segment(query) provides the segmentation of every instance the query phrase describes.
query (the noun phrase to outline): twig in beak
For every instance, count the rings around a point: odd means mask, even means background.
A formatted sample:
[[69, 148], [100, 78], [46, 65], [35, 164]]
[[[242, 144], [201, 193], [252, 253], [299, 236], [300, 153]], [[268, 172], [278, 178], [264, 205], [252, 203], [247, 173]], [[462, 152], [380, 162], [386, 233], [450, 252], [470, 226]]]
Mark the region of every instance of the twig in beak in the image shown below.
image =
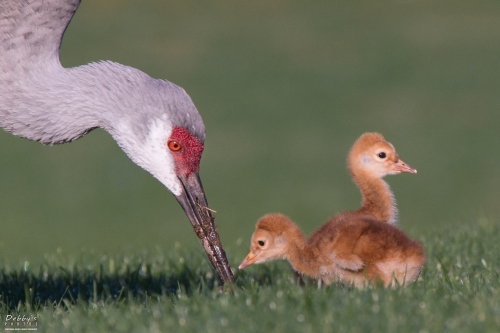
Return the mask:
[[200, 205], [197, 201], [197, 205], [201, 208], [203, 208], [210, 211], [214, 213], [217, 213], [217, 211], [210, 208], [206, 206]]

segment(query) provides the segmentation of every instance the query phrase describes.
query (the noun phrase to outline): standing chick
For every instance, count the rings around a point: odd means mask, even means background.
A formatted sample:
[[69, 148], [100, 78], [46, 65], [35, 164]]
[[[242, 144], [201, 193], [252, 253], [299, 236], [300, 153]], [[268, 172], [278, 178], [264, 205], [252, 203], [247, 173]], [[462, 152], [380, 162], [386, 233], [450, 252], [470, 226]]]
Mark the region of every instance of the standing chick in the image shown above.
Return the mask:
[[348, 155], [348, 169], [353, 180], [360, 190], [362, 195], [362, 206], [358, 210], [350, 212], [344, 213], [346, 218], [351, 217], [369, 216], [379, 221], [386, 222], [392, 224], [396, 223], [397, 219], [397, 210], [394, 198], [389, 186], [382, 178], [387, 175], [398, 174], [402, 172], [409, 173], [417, 173], [417, 170], [408, 165], [400, 159], [393, 145], [385, 140], [381, 134], [377, 133], [365, 133], [355, 142]]

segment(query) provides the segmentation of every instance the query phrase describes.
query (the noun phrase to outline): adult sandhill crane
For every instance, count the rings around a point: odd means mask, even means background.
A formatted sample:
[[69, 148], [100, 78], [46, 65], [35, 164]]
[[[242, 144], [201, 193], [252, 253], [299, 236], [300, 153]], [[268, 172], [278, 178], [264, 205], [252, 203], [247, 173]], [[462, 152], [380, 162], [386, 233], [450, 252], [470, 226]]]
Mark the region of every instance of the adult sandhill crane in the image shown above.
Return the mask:
[[230, 282], [234, 280], [211, 215], [198, 173], [200, 160], [204, 148], [205, 132], [203, 121], [192, 101], [184, 90], [169, 81], [154, 79], [137, 69], [109, 61], [103, 61], [71, 68], [62, 68], [59, 59], [59, 50], [63, 34], [79, 5], [81, 0], [0, 0], [0, 126], [12, 134], [45, 144], [59, 144], [74, 141], [96, 128], [101, 128], [109, 132], [126, 154], [137, 164], [152, 174], [172, 192], [186, 213], [212, 264], [223, 282]]

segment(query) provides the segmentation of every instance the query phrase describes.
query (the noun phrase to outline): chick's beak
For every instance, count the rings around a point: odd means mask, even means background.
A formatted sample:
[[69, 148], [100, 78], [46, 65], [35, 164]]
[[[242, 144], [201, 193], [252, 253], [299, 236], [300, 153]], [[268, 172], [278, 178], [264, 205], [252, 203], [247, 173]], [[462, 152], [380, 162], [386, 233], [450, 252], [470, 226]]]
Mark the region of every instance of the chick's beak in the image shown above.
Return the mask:
[[218, 274], [223, 283], [230, 282], [234, 282], [234, 278], [224, 251], [214, 222], [214, 218], [209, 210], [207, 201], [201, 181], [197, 172], [193, 172], [188, 175], [178, 177], [182, 184], [183, 190], [181, 194], [176, 197], [185, 212], [202, 244], [212, 265]]
[[248, 266], [254, 264], [257, 260], [257, 256], [251, 252], [246, 256], [246, 257], [241, 263], [238, 268], [241, 269], [243, 269]]
[[397, 172], [402, 172], [416, 174], [417, 172], [418, 171], [400, 159], [395, 163], [394, 163], [392, 167], [392, 171]]

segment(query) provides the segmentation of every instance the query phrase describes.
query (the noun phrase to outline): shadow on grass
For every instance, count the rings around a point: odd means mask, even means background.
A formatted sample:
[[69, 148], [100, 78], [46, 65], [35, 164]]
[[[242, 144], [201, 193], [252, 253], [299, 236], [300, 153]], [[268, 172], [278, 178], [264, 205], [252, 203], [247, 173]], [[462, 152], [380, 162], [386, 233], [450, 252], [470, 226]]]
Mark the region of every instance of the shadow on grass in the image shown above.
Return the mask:
[[136, 269], [127, 268], [126, 272], [112, 274], [108, 272], [104, 273], [103, 267], [96, 271], [80, 270], [75, 267], [70, 271], [61, 267], [53, 272], [40, 270], [38, 274], [28, 271], [16, 271], [6, 272], [5, 269], [0, 270], [0, 307], [13, 310], [20, 305], [35, 308], [42, 306], [59, 306], [69, 301], [73, 304], [77, 302], [120, 301], [127, 299], [144, 300], [149, 297], [162, 296], [174, 296], [181, 292], [188, 295], [201, 290], [210, 291], [219, 286], [217, 279], [211, 274], [207, 276], [201, 275], [198, 270], [187, 267], [173, 272], [158, 273], [153, 275], [149, 266], [141, 263]]

